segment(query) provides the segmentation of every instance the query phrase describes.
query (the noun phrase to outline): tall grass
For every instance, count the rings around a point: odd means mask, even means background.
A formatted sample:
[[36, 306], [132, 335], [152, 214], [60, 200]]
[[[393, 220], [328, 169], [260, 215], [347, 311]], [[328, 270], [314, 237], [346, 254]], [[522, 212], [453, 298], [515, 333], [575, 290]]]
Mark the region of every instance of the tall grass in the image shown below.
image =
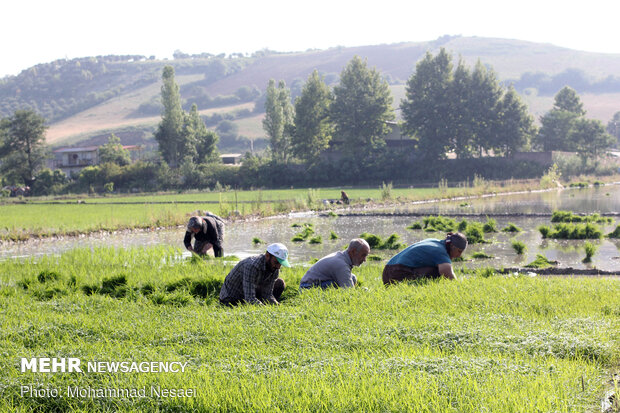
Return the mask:
[[[223, 308], [217, 304], [217, 290], [232, 265], [218, 260], [180, 261], [178, 250], [162, 247], [147, 249], [116, 249], [76, 250], [57, 257], [0, 261], [2, 308], [0, 342], [4, 357], [0, 358], [0, 411], [328, 411], [523, 411], [562, 412], [585, 411], [599, 404], [603, 393], [603, 374], [620, 360], [620, 285], [611, 279], [500, 277], [487, 270], [461, 276], [462, 282], [439, 281], [384, 287], [381, 281], [382, 265], [366, 264], [355, 271], [365, 288], [299, 292], [296, 287], [306, 268], [300, 266], [281, 271], [288, 287], [281, 306]], [[21, 373], [18, 367], [20, 357], [77, 357], [84, 361], [178, 361], [190, 363], [185, 373], [67, 374]], [[147, 388], [158, 385], [167, 388], [197, 389], [195, 398], [36, 398], [20, 396], [20, 385], [32, 383], [42, 387], [64, 388], [72, 386]], [[88, 285], [100, 288], [89, 295], [81, 288]]]

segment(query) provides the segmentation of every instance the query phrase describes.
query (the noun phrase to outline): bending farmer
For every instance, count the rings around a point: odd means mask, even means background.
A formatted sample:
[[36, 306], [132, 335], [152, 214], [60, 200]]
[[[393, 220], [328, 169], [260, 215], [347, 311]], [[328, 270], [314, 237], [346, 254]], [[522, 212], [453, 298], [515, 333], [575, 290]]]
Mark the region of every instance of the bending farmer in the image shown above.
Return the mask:
[[[224, 223], [221, 218], [213, 214], [207, 213], [208, 215], [202, 217], [198, 216], [191, 217], [188, 223], [186, 233], [183, 241], [186, 249], [199, 255], [206, 255], [209, 249], [213, 248], [214, 257], [223, 257], [223, 251], [222, 245], [223, 241]], [[191, 241], [193, 236], [196, 240], [192, 248]]]
[[452, 280], [456, 279], [455, 275], [452, 268], [452, 259], [460, 257], [467, 245], [467, 239], [465, 235], [461, 233], [454, 233], [449, 232], [445, 240], [429, 239], [423, 240], [408, 247], [390, 259], [383, 271], [383, 280], [384, 284], [389, 284], [401, 281], [405, 279], [434, 278], [444, 277]]
[[219, 298], [221, 304], [230, 306], [238, 304], [244, 301], [251, 304], [260, 304], [265, 303], [278, 304], [278, 300], [285, 288], [285, 282], [278, 277], [281, 266], [290, 267], [288, 260], [288, 249], [282, 244], [276, 243], [268, 246], [265, 254], [249, 257], [239, 262], [229, 273], [226, 277], [220, 292]]
[[351, 271], [353, 266], [359, 266], [365, 262], [366, 258], [370, 251], [369, 243], [362, 239], [352, 239], [346, 251], [340, 251], [327, 255], [314, 264], [305, 274], [302, 278], [300, 284], [300, 289], [316, 287], [327, 288], [331, 286], [345, 288], [354, 286], [357, 282], [357, 278]]

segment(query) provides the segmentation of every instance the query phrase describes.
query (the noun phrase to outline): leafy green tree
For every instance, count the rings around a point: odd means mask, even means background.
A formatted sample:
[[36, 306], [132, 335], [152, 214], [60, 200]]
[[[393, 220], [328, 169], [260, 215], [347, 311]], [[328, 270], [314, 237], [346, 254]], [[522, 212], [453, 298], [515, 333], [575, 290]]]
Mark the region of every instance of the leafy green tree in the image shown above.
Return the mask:
[[613, 136], [616, 140], [615, 146], [616, 145], [620, 144], [620, 111], [619, 111], [614, 114], [612, 118], [608, 123], [606, 129], [609, 134]]
[[585, 111], [578, 95], [571, 87], [564, 87], [555, 95], [553, 108], [541, 118], [541, 128], [535, 140], [536, 145], [546, 151], [573, 151], [577, 150], [574, 140], [568, 138], [569, 133], [572, 128], [575, 121], [585, 115]]
[[[406, 85], [406, 96], [401, 103], [402, 116], [404, 120], [403, 127], [404, 131], [417, 139], [417, 147], [420, 152], [421, 157], [428, 159], [443, 159], [451, 146], [454, 134], [450, 122], [452, 118], [451, 113], [451, 83], [453, 79], [451, 57], [442, 47], [437, 56], [433, 57], [431, 53], [427, 52], [424, 58], [417, 63], [415, 72], [409, 78]], [[461, 141], [467, 138], [459, 137]]]
[[224, 146], [230, 146], [234, 145], [239, 138], [239, 128], [237, 124], [229, 120], [221, 120], [217, 125], [215, 130], [220, 138], [219, 142]]
[[584, 166], [588, 159], [596, 159], [614, 144], [614, 138], [605, 132], [605, 128], [601, 121], [589, 119], [579, 118], [574, 122], [567, 139], [573, 143]]
[[553, 109], [540, 118], [541, 126], [539, 132], [536, 136], [534, 141], [536, 146], [544, 151], [572, 151], [576, 150], [572, 142], [567, 138], [568, 134], [572, 127], [574, 121], [579, 117], [577, 114], [563, 110]]
[[271, 79], [266, 90], [265, 113], [265, 117], [263, 120], [263, 127], [269, 139], [273, 160], [278, 163], [286, 163], [290, 154], [291, 142], [291, 136], [293, 128], [294, 114], [294, 110], [291, 102], [290, 91], [283, 80], [280, 80], [276, 88], [275, 80]]
[[331, 138], [332, 132], [332, 126], [329, 120], [329, 108], [331, 101], [331, 92], [320, 74], [315, 70], [308, 78], [303, 88], [300, 96], [295, 100], [295, 128], [292, 137], [292, 144], [293, 154], [302, 160], [309, 162], [315, 160], [321, 152], [327, 148]]
[[333, 88], [334, 99], [330, 108], [330, 117], [334, 125], [334, 141], [351, 153], [359, 153], [385, 144], [384, 137], [391, 129], [387, 123], [395, 118], [392, 106], [393, 98], [387, 82], [381, 78], [380, 74], [375, 68], [369, 69], [366, 62], [356, 55], [347, 65], [341, 73], [339, 84]]
[[496, 139], [493, 145], [493, 149], [497, 154], [510, 155], [517, 151], [528, 148], [532, 137], [535, 136], [536, 130], [533, 118], [529, 112], [527, 107], [523, 102], [512, 86], [506, 92], [498, 106], [498, 112], [499, 118], [497, 124]]
[[556, 95], [554, 99], [554, 104], [553, 108], [558, 110], [562, 110], [573, 113], [579, 116], [582, 116], [586, 114], [586, 112], [583, 107], [583, 104], [580, 99], [576, 91], [568, 86], [564, 86]]
[[449, 109], [449, 119], [448, 123], [452, 129], [452, 140], [449, 146], [455, 153], [458, 158], [467, 158], [472, 157], [474, 151], [473, 144], [473, 127], [474, 121], [470, 107], [470, 103], [472, 99], [472, 82], [471, 73], [461, 59], [454, 72], [453, 78], [448, 91], [450, 108]]
[[44, 134], [46, 129], [45, 119], [32, 110], [16, 110], [13, 115], [0, 121], [0, 170], [13, 180], [22, 182], [30, 187], [34, 182], [37, 172], [42, 168], [49, 153]]
[[107, 143], [99, 147], [98, 152], [99, 162], [104, 163], [109, 162], [114, 163], [120, 166], [124, 166], [131, 163], [131, 158], [128, 150], [124, 149], [122, 145], [119, 137], [112, 133], [108, 139]]
[[184, 129], [185, 139], [188, 142], [193, 142], [195, 146], [195, 151], [194, 162], [197, 164], [209, 163], [217, 160], [218, 151], [217, 150], [217, 145], [219, 138], [216, 132], [208, 130], [204, 122], [200, 116], [197, 109], [197, 105], [193, 104], [189, 112], [185, 117]]
[[67, 182], [66, 174], [62, 171], [57, 169], [52, 171], [48, 168], [44, 168], [40, 170], [32, 187], [33, 194], [38, 195], [48, 195], [58, 193], [63, 190]]
[[498, 106], [502, 95], [502, 91], [496, 76], [492, 69], [488, 69], [478, 60], [472, 74], [472, 92], [471, 99], [469, 103], [469, 110], [473, 115], [473, 123], [472, 128], [474, 145], [480, 157], [484, 151], [500, 145], [495, 144], [498, 139]]
[[195, 143], [187, 141], [188, 135], [183, 131], [184, 123], [184, 114], [181, 103], [179, 88], [174, 77], [174, 68], [171, 66], [165, 66], [163, 70], [162, 77], [163, 84], [161, 90], [161, 96], [163, 107], [162, 119], [155, 134], [155, 138], [158, 143], [161, 155], [171, 168], [177, 168], [184, 157], [195, 157]]

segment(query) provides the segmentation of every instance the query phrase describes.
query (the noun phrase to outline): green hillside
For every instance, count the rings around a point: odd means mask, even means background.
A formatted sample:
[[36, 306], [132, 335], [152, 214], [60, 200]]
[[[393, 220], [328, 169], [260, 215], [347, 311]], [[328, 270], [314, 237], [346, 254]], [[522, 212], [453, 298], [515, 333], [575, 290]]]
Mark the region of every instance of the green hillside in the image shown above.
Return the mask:
[[160, 116], [160, 77], [162, 68], [169, 64], [174, 66], [185, 108], [196, 102], [210, 129], [216, 129], [223, 119], [235, 124], [237, 138], [257, 139], [263, 136], [261, 124], [264, 92], [269, 79], [284, 79], [291, 89], [293, 98], [298, 95], [308, 75], [316, 69], [324, 75], [327, 83], [334, 86], [338, 81], [340, 72], [355, 54], [367, 59], [369, 65], [378, 69], [392, 86], [395, 107], [404, 96], [404, 84], [414, 70], [416, 62], [427, 52], [436, 53], [442, 46], [452, 53], [456, 62], [460, 57], [471, 67], [478, 60], [495, 70], [500, 80], [506, 84], [513, 84], [529, 106], [532, 114], [538, 118], [550, 109], [554, 94], [565, 85], [573, 87], [580, 95], [589, 116], [607, 122], [620, 107], [620, 55], [588, 53], [542, 44], [513, 40], [472, 37], [444, 36], [434, 41], [345, 48], [341, 47], [293, 53], [281, 53], [263, 50], [250, 56], [183, 55], [173, 60], [157, 60], [140, 56], [102, 56], [56, 61], [35, 66], [17, 75], [0, 79], [0, 117], [9, 116], [14, 110], [26, 107], [34, 108], [49, 121], [48, 142], [55, 145], [83, 142], [101, 142], [112, 132], [120, 136], [124, 143], [143, 143], [149, 140]]

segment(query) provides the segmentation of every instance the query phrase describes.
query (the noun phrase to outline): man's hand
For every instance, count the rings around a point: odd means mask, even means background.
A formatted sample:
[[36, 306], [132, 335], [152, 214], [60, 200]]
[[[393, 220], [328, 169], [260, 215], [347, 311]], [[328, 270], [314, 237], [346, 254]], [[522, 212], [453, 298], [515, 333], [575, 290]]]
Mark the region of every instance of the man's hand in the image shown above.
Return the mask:
[[453, 271], [452, 266], [452, 265], [448, 263], [438, 264], [438, 270], [441, 275], [447, 279], [456, 280], [456, 277]]

